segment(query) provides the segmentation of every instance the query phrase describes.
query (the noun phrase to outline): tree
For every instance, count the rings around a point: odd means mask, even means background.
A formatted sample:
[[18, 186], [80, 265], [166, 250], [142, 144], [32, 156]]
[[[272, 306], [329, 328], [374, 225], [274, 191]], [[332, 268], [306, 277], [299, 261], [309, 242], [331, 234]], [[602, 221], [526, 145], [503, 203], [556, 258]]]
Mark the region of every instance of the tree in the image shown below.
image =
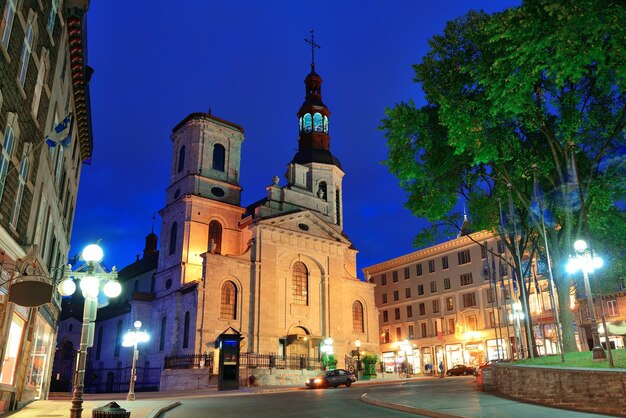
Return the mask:
[[[453, 211], [460, 197], [468, 201], [475, 228], [496, 229], [500, 222], [497, 198], [507, 206], [510, 192], [520, 233], [516, 238], [501, 230], [510, 250], [517, 244], [521, 254], [535, 249], [545, 258], [544, 237], [549, 244], [561, 317], [565, 351], [576, 351], [569, 296], [572, 279], [563, 271], [574, 239], [585, 235], [615, 257], [623, 259], [626, 246], [626, 217], [622, 205], [626, 191], [623, 156], [626, 145], [626, 12], [624, 5], [608, 0], [526, 0], [522, 6], [491, 15], [473, 12], [448, 23], [443, 34], [430, 39], [430, 50], [414, 68], [417, 82], [422, 85], [427, 103], [419, 108], [411, 101], [387, 109], [382, 128], [390, 151], [386, 163], [408, 195], [407, 207], [416, 215], [432, 222], [433, 226], [419, 234], [415, 242], [421, 244], [448, 235], [457, 214]], [[544, 231], [539, 225], [534, 197], [540, 193], [543, 206], [554, 220]], [[546, 193], [537, 192], [533, 179]], [[622, 265], [615, 275], [624, 277]]]

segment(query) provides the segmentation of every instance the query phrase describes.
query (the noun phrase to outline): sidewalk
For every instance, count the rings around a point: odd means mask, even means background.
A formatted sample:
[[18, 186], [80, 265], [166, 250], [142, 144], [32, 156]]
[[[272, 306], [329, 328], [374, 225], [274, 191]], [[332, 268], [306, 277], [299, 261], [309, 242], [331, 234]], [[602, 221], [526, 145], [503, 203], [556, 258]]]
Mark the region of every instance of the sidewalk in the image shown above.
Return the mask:
[[[454, 417], [518, 418], [539, 417], [562, 418], [584, 418], [605, 416], [546, 407], [514, 401], [477, 390], [474, 377], [457, 377], [441, 379], [430, 377], [418, 377], [409, 379], [387, 378], [354, 382], [354, 386], [367, 387], [367, 392], [360, 398], [364, 402], [378, 406], [431, 417]], [[215, 386], [205, 390], [176, 392], [141, 392], [136, 394], [137, 401], [126, 401], [126, 393], [108, 394], [86, 394], [83, 406], [82, 418], [91, 418], [92, 410], [114, 400], [123, 408], [131, 412], [131, 418], [156, 418], [160, 414], [177, 406], [187, 398], [218, 396], [243, 396], [256, 393], [267, 393], [297, 390], [307, 390], [302, 385], [295, 386], [275, 386], [243, 387], [237, 391], [219, 392]], [[42, 417], [69, 418], [70, 414], [71, 398], [68, 394], [66, 399], [39, 401], [33, 402], [20, 410], [5, 414], [0, 416], [15, 418], [33, 418]], [[391, 387], [382, 386], [389, 383], [404, 383]]]

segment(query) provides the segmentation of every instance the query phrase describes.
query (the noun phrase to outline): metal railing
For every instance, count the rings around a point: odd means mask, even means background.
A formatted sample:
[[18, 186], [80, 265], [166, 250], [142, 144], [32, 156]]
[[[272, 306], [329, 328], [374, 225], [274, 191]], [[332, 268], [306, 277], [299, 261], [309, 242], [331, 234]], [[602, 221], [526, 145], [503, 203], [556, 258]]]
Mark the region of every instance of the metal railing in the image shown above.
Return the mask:
[[213, 367], [213, 352], [205, 354], [192, 354], [188, 355], [166, 356], [164, 360], [164, 369], [174, 369], [197, 368], [209, 368], [211, 371]]
[[272, 368], [290, 370], [324, 370], [325, 367], [321, 359], [310, 357], [303, 355], [297, 355], [281, 356], [273, 353], [267, 354], [260, 354], [249, 352], [241, 353], [240, 363], [240, 367], [253, 368]]

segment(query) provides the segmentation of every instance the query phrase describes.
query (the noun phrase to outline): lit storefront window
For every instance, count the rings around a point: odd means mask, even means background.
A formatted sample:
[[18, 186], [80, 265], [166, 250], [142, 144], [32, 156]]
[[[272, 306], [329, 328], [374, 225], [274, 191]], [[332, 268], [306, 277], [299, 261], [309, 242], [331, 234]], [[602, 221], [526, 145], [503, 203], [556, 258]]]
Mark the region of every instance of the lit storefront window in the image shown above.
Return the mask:
[[53, 332], [51, 327], [39, 314], [36, 319], [33, 340], [33, 347], [31, 353], [29, 367], [27, 373], [27, 386], [29, 390], [33, 391], [33, 399], [41, 399], [42, 395], [46, 393], [47, 378], [48, 370], [50, 354], [53, 346]]
[[12, 316], [7, 344], [3, 360], [1, 373], [0, 376], [0, 383], [8, 385], [13, 385], [19, 352], [20, 351], [23, 334], [26, 320], [15, 312]]

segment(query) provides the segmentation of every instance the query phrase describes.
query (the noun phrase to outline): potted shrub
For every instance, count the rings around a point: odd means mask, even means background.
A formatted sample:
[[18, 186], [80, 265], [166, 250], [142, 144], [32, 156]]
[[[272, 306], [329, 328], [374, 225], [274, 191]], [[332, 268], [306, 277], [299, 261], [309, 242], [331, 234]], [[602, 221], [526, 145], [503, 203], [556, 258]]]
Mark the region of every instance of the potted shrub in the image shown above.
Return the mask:
[[364, 367], [364, 377], [367, 378], [376, 377], [376, 365], [378, 361], [378, 357], [373, 354], [365, 354], [362, 359]]
[[331, 355], [324, 355], [322, 359], [323, 364], [325, 368], [329, 370], [336, 369], [336, 366], [338, 362], [334, 354], [329, 354]]

